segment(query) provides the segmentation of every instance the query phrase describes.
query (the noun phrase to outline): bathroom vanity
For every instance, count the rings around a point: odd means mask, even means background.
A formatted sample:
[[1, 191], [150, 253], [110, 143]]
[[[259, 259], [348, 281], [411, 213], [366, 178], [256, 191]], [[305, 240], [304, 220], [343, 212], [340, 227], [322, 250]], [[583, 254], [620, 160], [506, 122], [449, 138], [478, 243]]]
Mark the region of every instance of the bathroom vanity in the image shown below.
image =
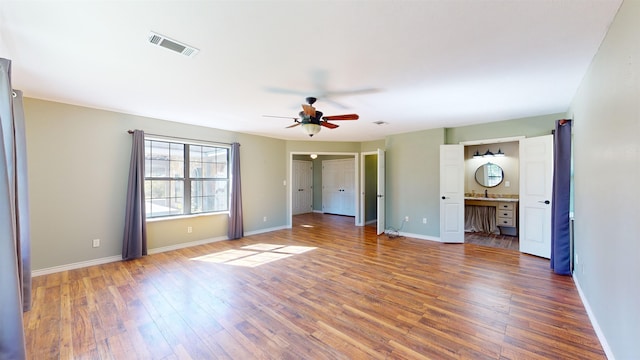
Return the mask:
[[500, 229], [500, 233], [505, 235], [518, 236], [518, 223], [517, 219], [518, 199], [508, 198], [503, 198], [465, 197], [465, 206], [476, 206], [495, 207], [496, 220], [496, 224]]
[[475, 182], [485, 190], [480, 193], [474, 192], [465, 194], [465, 206], [484, 207], [469, 209], [465, 213], [465, 229], [470, 229], [467, 231], [477, 231], [497, 234], [498, 232], [503, 235], [518, 236], [518, 218], [517, 214], [518, 206], [518, 194], [505, 194], [505, 189], [499, 186], [503, 183], [505, 176], [504, 171], [500, 165], [491, 162], [487, 162], [478, 166], [474, 174]]

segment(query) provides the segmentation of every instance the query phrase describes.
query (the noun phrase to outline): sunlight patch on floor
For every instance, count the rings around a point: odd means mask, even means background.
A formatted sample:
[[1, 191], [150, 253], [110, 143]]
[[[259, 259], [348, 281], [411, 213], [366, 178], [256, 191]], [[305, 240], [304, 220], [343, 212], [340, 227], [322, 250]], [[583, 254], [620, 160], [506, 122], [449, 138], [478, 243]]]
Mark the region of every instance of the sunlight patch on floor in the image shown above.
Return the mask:
[[193, 260], [247, 267], [256, 267], [260, 265], [279, 260], [292, 256], [296, 254], [301, 254], [316, 249], [316, 247], [300, 246], [291, 246], [272, 244], [259, 243], [245, 246], [240, 249], [227, 250], [190, 259]]

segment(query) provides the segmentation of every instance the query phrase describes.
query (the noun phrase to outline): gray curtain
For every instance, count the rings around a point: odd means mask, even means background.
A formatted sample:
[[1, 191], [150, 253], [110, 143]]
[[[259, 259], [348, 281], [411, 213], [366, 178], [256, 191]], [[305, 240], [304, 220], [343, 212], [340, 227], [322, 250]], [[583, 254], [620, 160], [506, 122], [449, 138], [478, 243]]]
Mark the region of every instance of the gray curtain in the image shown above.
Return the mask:
[[238, 142], [231, 144], [231, 191], [229, 213], [228, 239], [238, 239], [243, 237], [243, 225], [242, 202], [240, 166], [240, 145]]
[[29, 267], [29, 226], [28, 222], [26, 165], [23, 118], [15, 118], [14, 113], [14, 101], [11, 83], [11, 61], [0, 57], [0, 207], [0, 318], [2, 322], [0, 329], [0, 359], [26, 359], [26, 353], [22, 309], [29, 309], [30, 294], [22, 294], [26, 291], [30, 293], [30, 286], [23, 286], [23, 283], [31, 283], [30, 270], [24, 271], [23, 266]]
[[134, 130], [132, 137], [132, 148], [129, 173], [125, 215], [125, 226], [123, 239], [122, 258], [128, 260], [139, 258], [147, 254], [146, 216], [145, 207], [144, 181], [145, 173], [144, 167], [145, 163], [144, 132], [140, 130]]
[[552, 201], [551, 250], [550, 265], [555, 273], [563, 275], [571, 275], [571, 250], [570, 227], [570, 200], [571, 178], [571, 133], [572, 121], [564, 119], [556, 121], [556, 125], [554, 135], [554, 164]]

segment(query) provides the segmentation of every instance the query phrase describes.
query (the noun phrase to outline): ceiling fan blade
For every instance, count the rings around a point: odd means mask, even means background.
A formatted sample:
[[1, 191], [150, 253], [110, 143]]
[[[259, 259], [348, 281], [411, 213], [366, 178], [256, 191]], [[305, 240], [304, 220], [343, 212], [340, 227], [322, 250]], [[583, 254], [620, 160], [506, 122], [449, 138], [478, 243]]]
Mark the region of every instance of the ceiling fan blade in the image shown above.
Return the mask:
[[338, 125], [326, 122], [327, 121], [323, 121], [319, 124], [321, 125], [328, 128], [333, 129], [338, 128], [336, 127], [340, 127]]
[[314, 107], [310, 105], [304, 104], [302, 104], [302, 108], [303, 108], [305, 114], [311, 117], [315, 117], [316, 115], [316, 111]]
[[276, 116], [266, 115], [262, 115], [262, 117], [279, 118], [283, 118], [297, 120], [295, 117], [287, 116]]
[[301, 123], [297, 121], [295, 121], [297, 122], [289, 126], [285, 127], [286, 128], [292, 128], [300, 125]]
[[324, 116], [323, 119], [326, 120], [357, 120], [359, 119], [359, 115], [355, 114], [344, 114], [344, 115]]

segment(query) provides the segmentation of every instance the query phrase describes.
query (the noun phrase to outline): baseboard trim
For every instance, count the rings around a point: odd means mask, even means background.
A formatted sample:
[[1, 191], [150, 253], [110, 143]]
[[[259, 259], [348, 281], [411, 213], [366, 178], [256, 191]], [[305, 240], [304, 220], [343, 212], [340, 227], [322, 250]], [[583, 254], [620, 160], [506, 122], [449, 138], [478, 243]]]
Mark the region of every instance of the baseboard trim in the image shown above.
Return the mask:
[[601, 329], [595, 316], [593, 313], [589, 303], [582, 290], [578, 280], [576, 277], [575, 272], [572, 275], [572, 277], [577, 289], [581, 300], [584, 306], [591, 323], [603, 349], [606, 355], [609, 360], [615, 360], [614, 356], [604, 334]]
[[[96, 259], [63, 265], [40, 269], [32, 271], [32, 277], [35, 277], [60, 272], [109, 263], [123, 260], [121, 255], [115, 255]], [[148, 254], [155, 254], [190, 247], [227, 240], [230, 239], [226, 236], [221, 236], [219, 237], [211, 238], [162, 247], [148, 249]], [[249, 236], [288, 228], [285, 226], [276, 227], [246, 232], [243, 236]]]
[[186, 248], [210, 243], [222, 241], [230, 239], [226, 236], [217, 237], [190, 242], [173, 245], [156, 248], [148, 249], [148, 254], [154, 254]]
[[398, 233], [402, 236], [407, 237], [414, 238], [422, 240], [425, 240], [437, 242], [442, 242], [439, 237], [435, 237], [419, 234], [418, 234], [403, 232]]
[[32, 277], [35, 277], [55, 273], [71, 270], [114, 262], [122, 260], [121, 254], [116, 256], [112, 256], [106, 257], [85, 261], [79, 262], [63, 265], [46, 268], [32, 271]]
[[[63, 265], [40, 269], [32, 271], [32, 277], [35, 277], [60, 272], [98, 265], [114, 262], [121, 261], [123, 257], [120, 255], [106, 257]], [[222, 237], [217, 237], [167, 246], [148, 249], [148, 254], [155, 254], [190, 247], [221, 241], [228, 240], [228, 236], [220, 236]]]
[[377, 219], [374, 219], [372, 220], [367, 221], [366, 220], [365, 225], [373, 224], [371, 223], [377, 223]]
[[578, 294], [586, 311], [594, 331], [595, 331], [601, 346], [602, 346], [602, 349], [609, 360], [615, 360], [607, 339], [604, 335], [596, 317], [591, 309], [591, 305], [589, 305], [589, 302], [582, 291], [579, 280], [575, 276], [575, 271], [570, 275], [573, 279], [573, 283], [576, 284], [576, 289], [578, 289]]
[[246, 232], [245, 231], [244, 236], [248, 236], [260, 234], [270, 232], [285, 229], [291, 228], [285, 225], [283, 226], [281, 226], [263, 229], [252, 231]]

